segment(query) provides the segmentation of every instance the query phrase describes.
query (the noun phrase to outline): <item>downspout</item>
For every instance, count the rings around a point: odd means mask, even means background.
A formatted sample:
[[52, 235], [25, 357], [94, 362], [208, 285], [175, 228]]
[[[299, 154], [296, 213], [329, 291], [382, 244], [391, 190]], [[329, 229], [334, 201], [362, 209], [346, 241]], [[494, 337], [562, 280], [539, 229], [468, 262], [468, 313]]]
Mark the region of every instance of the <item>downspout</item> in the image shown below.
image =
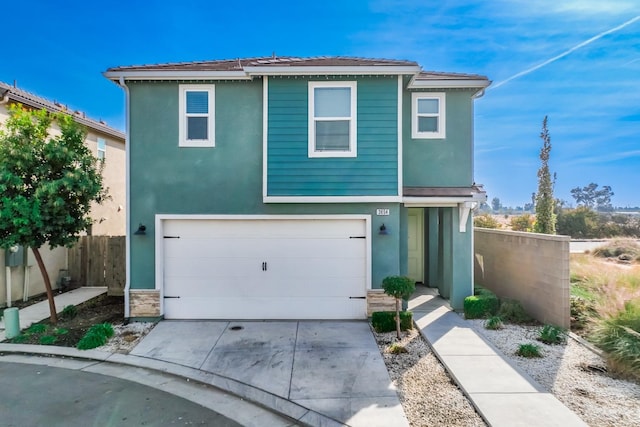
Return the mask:
[[116, 83], [125, 91], [125, 168], [126, 178], [125, 182], [126, 206], [125, 217], [126, 225], [125, 248], [126, 246], [125, 273], [124, 304], [124, 319], [130, 319], [130, 269], [131, 265], [130, 260], [131, 256], [130, 241], [131, 232], [130, 221], [130, 93], [123, 76], [120, 76]]

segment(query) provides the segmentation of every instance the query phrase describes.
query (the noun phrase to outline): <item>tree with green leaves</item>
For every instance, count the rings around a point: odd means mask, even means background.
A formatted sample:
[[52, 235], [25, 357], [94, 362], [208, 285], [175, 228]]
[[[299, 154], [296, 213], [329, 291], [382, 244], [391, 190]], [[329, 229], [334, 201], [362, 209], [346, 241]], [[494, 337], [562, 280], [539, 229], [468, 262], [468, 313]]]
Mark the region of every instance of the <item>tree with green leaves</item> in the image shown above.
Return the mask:
[[406, 300], [412, 295], [415, 290], [415, 282], [411, 279], [405, 276], [388, 276], [383, 279], [382, 288], [383, 286], [384, 293], [395, 298], [396, 317], [395, 315], [397, 338], [400, 341], [401, 337], [400, 304], [401, 300]]
[[538, 233], [549, 234], [555, 234], [556, 217], [554, 213], [555, 201], [553, 190], [555, 179], [555, 174], [553, 180], [548, 165], [551, 149], [551, 141], [547, 125], [548, 119], [546, 115], [543, 120], [542, 130], [540, 136], [543, 141], [543, 145], [540, 151], [539, 157], [542, 162], [537, 174], [538, 178], [538, 191], [536, 195], [535, 202], [536, 221], [534, 227], [534, 231]]
[[598, 190], [598, 184], [594, 183], [591, 183], [584, 187], [576, 187], [571, 190], [572, 197], [575, 199], [577, 205], [586, 207], [590, 209], [595, 209], [601, 211], [612, 211], [611, 199], [614, 194], [610, 186], [604, 186]]
[[[101, 203], [107, 196], [107, 190], [102, 188], [102, 162], [98, 161], [84, 144], [85, 130], [66, 114], [49, 114], [45, 110], [29, 111], [18, 105], [10, 107], [10, 116], [0, 131], [0, 248], [7, 249], [17, 245], [31, 248], [43, 277], [49, 303], [52, 323], [57, 323], [57, 315], [50, 280], [40, 253], [40, 248], [47, 243], [52, 248], [63, 246], [71, 246], [78, 240], [79, 234], [91, 225], [89, 213], [92, 202]], [[50, 129], [54, 120], [60, 130], [59, 135], [51, 136]]]

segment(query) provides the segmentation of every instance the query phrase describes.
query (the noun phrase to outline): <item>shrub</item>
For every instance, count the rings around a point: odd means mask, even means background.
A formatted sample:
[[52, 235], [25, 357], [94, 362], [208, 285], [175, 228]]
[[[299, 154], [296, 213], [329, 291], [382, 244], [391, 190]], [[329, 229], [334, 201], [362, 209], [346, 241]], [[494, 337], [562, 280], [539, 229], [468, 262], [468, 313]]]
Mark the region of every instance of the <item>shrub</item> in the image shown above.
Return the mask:
[[[396, 330], [396, 325], [395, 318], [396, 312], [391, 311], [372, 312], [372, 325], [377, 332], [390, 332]], [[413, 329], [412, 312], [408, 311], [401, 311], [400, 315], [401, 331]]]
[[388, 347], [387, 351], [392, 354], [396, 354], [406, 353], [408, 352], [406, 348], [404, 346], [397, 343], [393, 343]]
[[61, 317], [64, 319], [68, 320], [72, 319], [76, 317], [78, 311], [76, 306], [74, 305], [68, 305], [66, 306], [65, 306], [61, 313]]
[[58, 339], [54, 336], [50, 335], [44, 335], [39, 338], [40, 345], [53, 345], [57, 340]]
[[538, 358], [542, 357], [539, 346], [531, 343], [524, 344], [520, 344], [517, 351], [516, 350], [516, 355], [527, 358]]
[[24, 332], [27, 334], [38, 334], [45, 333], [47, 330], [47, 325], [43, 324], [33, 324]]
[[603, 246], [602, 246], [593, 250], [593, 255], [598, 257], [609, 258], [616, 258], [620, 260], [634, 261], [640, 257], [640, 245], [639, 245], [633, 241], [617, 240]]
[[624, 310], [604, 321], [596, 327], [591, 337], [592, 341], [607, 353], [608, 362], [613, 371], [624, 374], [628, 374], [640, 379], [640, 300], [626, 302]]
[[539, 331], [537, 339], [542, 342], [546, 344], [559, 344], [564, 342], [566, 338], [565, 334], [566, 332], [563, 328], [553, 325], [545, 324]]
[[483, 287], [476, 285], [474, 288], [474, 295], [495, 295], [491, 291]]
[[524, 215], [515, 216], [511, 218], [510, 225], [512, 230], [516, 231], [531, 232], [533, 229], [534, 221], [534, 217], [529, 214], [522, 214]]
[[86, 350], [96, 348], [101, 346], [105, 344], [109, 338], [113, 336], [114, 332], [112, 325], [108, 323], [99, 324], [93, 325], [81, 339], [77, 344], [77, 348], [81, 350]]
[[571, 295], [570, 298], [570, 305], [571, 327], [577, 329], [583, 329], [589, 322], [593, 318], [597, 318], [598, 316], [594, 303], [590, 300], [581, 296]]
[[463, 306], [465, 318], [470, 319], [475, 319], [482, 318], [496, 314], [499, 306], [499, 301], [496, 295], [491, 292], [487, 291], [480, 294], [467, 297], [464, 301]]
[[505, 322], [517, 324], [531, 323], [533, 320], [533, 318], [527, 314], [522, 305], [519, 301], [511, 299], [503, 299], [501, 302], [500, 307], [497, 313]]
[[484, 326], [486, 329], [493, 330], [497, 330], [502, 329], [504, 325], [503, 324], [502, 318], [499, 316], [492, 316], [485, 321]]
[[474, 217], [474, 227], [486, 228], [495, 229], [500, 228], [500, 223], [494, 218], [490, 214], [485, 213], [485, 214], [478, 216]]
[[400, 300], [404, 299], [408, 299], [415, 290], [415, 283], [411, 278], [404, 276], [388, 276], [383, 279], [382, 286], [386, 294], [395, 298], [395, 306], [396, 316], [395, 314], [397, 338], [400, 339], [401, 328], [400, 309]]

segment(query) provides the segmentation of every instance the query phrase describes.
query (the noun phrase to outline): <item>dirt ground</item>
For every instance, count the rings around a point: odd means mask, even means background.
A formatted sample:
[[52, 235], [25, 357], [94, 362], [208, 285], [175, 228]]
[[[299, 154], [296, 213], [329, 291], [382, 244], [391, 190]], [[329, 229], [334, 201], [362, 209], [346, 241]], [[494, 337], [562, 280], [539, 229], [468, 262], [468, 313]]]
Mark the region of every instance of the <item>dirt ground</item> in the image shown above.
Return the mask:
[[[34, 325], [43, 325], [47, 328], [42, 332], [43, 326], [31, 326], [28, 330], [23, 330], [21, 335], [8, 341], [13, 343], [32, 344], [50, 344], [58, 346], [74, 347], [92, 325], [106, 322], [116, 325], [124, 323], [124, 297], [115, 297], [104, 294], [77, 306], [77, 315], [71, 319], [58, 313], [58, 324], [53, 326], [48, 318]], [[32, 303], [41, 300], [46, 300], [46, 296], [41, 296], [28, 302]], [[59, 312], [65, 307], [56, 307]]]

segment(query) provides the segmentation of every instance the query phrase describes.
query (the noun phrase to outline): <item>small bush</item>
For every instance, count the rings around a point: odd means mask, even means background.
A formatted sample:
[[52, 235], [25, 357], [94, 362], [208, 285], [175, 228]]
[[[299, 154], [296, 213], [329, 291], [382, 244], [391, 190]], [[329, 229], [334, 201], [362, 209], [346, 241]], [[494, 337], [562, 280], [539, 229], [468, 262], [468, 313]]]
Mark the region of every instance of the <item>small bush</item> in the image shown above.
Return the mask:
[[566, 332], [563, 328], [553, 325], [545, 324], [539, 331], [537, 339], [542, 342], [546, 344], [559, 344], [565, 342], [566, 338], [565, 334]]
[[475, 319], [482, 318], [494, 315], [497, 313], [499, 305], [499, 301], [496, 295], [488, 291], [479, 295], [470, 296], [465, 299], [463, 305], [465, 318], [470, 319]]
[[517, 231], [529, 232], [533, 231], [534, 220], [535, 220], [533, 216], [529, 214], [525, 214], [512, 217], [510, 221], [510, 225], [512, 230]]
[[[371, 320], [372, 324], [377, 333], [396, 331], [395, 315], [395, 311], [382, 311], [380, 312], [373, 312]], [[413, 329], [412, 312], [408, 311], [400, 311], [401, 331]]]
[[21, 334], [12, 338], [10, 341], [12, 343], [18, 344], [26, 342], [29, 338], [29, 336], [25, 334]]
[[53, 345], [57, 340], [58, 339], [54, 336], [50, 335], [44, 335], [39, 338], [40, 345]]
[[607, 353], [608, 362], [613, 371], [618, 373], [631, 375], [636, 378], [640, 378], [640, 300], [626, 302], [623, 311], [612, 317], [603, 321], [595, 330], [591, 337], [592, 341]]
[[391, 344], [388, 348], [387, 351], [392, 354], [396, 354], [406, 353], [408, 352], [406, 348], [404, 346], [397, 343], [393, 343], [395, 344]]
[[485, 321], [484, 326], [486, 329], [493, 330], [497, 330], [502, 329], [504, 325], [503, 324], [502, 318], [499, 316], [492, 316]]
[[497, 313], [504, 321], [509, 323], [520, 324], [531, 323], [533, 320], [533, 318], [527, 314], [522, 305], [519, 301], [510, 299], [503, 299], [501, 302], [500, 307]]
[[474, 227], [497, 229], [501, 227], [500, 223], [494, 218], [488, 214], [484, 214], [479, 216], [474, 217], [473, 221], [474, 223]]
[[531, 343], [524, 344], [520, 344], [517, 351], [516, 350], [516, 355], [527, 358], [538, 358], [542, 357], [539, 346]]
[[54, 335], [64, 335], [68, 333], [69, 332], [67, 329], [63, 328], [55, 328], [53, 332]]
[[598, 316], [594, 303], [590, 300], [580, 296], [570, 295], [570, 305], [571, 327], [573, 329], [583, 329], [592, 319], [596, 319]]
[[66, 306], [65, 306], [60, 315], [62, 319], [64, 319], [69, 320], [74, 318], [77, 316], [78, 310], [76, 306], [74, 305], [68, 305]]
[[474, 295], [495, 295], [494, 293], [489, 290], [483, 287], [476, 285], [474, 288]]
[[30, 335], [34, 334], [38, 334], [45, 333], [47, 330], [47, 325], [43, 324], [32, 324], [25, 332], [25, 333]]
[[81, 350], [86, 350], [96, 348], [101, 346], [105, 344], [109, 338], [113, 336], [114, 332], [112, 325], [108, 323], [99, 324], [93, 325], [81, 339], [77, 344], [77, 348]]

